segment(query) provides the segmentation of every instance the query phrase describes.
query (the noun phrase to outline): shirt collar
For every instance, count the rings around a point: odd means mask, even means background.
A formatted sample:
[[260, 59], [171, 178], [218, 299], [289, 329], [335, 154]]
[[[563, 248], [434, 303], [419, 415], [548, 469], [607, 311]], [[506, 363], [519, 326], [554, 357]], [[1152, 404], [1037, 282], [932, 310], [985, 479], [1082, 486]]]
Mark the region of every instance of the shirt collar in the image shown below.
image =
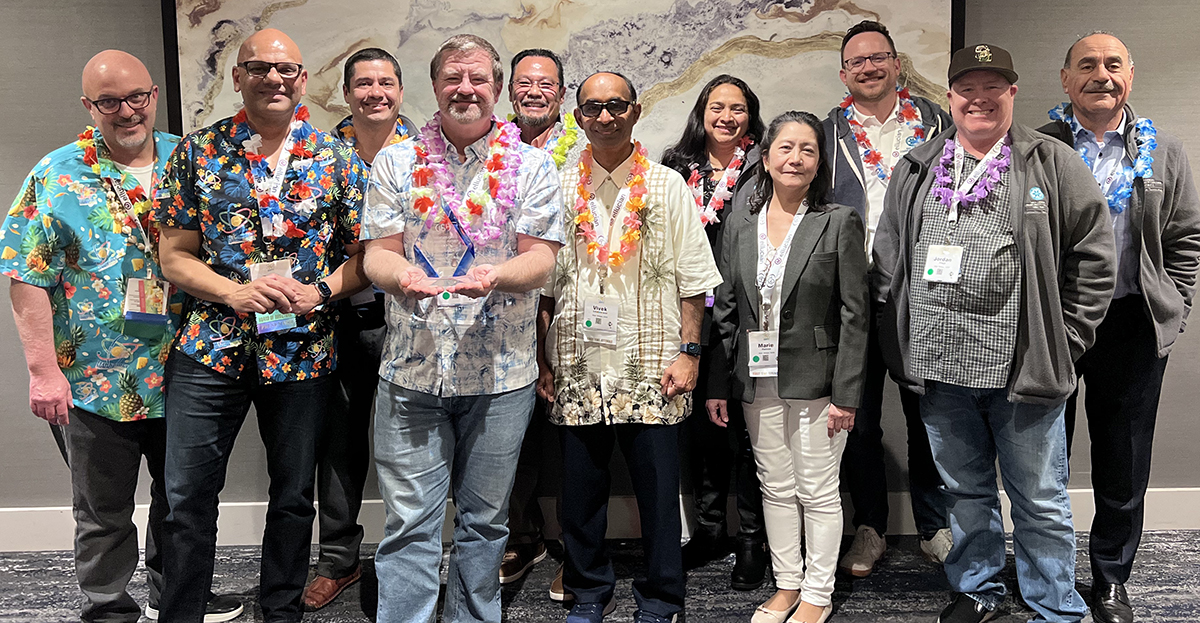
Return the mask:
[[611, 179], [618, 189], [624, 187], [633, 164], [635, 152], [631, 151], [631, 155], [611, 172], [606, 171], [604, 168], [593, 160], [592, 190], [602, 185], [605, 179]]
[[447, 139], [443, 131], [443, 138], [446, 143], [446, 150], [447, 158], [452, 159], [455, 163], [466, 164], [472, 161], [485, 161], [488, 154], [488, 141], [498, 130], [493, 122], [492, 129], [481, 138], [466, 147], [464, 151], [467, 157], [467, 162], [460, 161], [457, 148]]
[[[1114, 141], [1122, 141], [1125, 134], [1127, 119], [1125, 111], [1122, 111], [1122, 116], [1120, 124], [1116, 130], [1105, 131], [1104, 139], [1105, 145]], [[1089, 140], [1093, 142], [1099, 143], [1093, 132], [1084, 127], [1080, 124], [1076, 137], [1077, 142], [1081, 138]]]
[[865, 127], [871, 125], [885, 125], [890, 121], [897, 118], [899, 107], [899, 97], [897, 99], [888, 115], [882, 121], [878, 121], [874, 115], [866, 115], [859, 110], [857, 106], [851, 103], [851, 108], [854, 117], [857, 122]]

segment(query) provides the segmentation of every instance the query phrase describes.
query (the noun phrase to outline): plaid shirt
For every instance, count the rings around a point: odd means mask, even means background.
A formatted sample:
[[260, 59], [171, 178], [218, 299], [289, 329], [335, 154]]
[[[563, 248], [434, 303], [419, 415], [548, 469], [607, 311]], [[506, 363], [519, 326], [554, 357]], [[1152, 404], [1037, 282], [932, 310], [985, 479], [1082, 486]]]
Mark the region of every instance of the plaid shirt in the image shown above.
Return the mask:
[[[947, 209], [931, 194], [925, 198], [919, 238], [914, 249], [910, 278], [910, 335], [911, 342], [910, 373], [916, 378], [974, 388], [1006, 388], [1014, 354], [1020, 311], [1020, 286], [1021, 268], [1010, 215], [1011, 171], [1002, 174], [999, 182], [981, 202], [960, 210], [958, 222], [952, 225], [946, 217]], [[930, 244], [964, 246], [960, 280], [953, 284], [927, 281], [922, 277]], [[963, 171], [971, 171], [979, 160], [967, 154]]]

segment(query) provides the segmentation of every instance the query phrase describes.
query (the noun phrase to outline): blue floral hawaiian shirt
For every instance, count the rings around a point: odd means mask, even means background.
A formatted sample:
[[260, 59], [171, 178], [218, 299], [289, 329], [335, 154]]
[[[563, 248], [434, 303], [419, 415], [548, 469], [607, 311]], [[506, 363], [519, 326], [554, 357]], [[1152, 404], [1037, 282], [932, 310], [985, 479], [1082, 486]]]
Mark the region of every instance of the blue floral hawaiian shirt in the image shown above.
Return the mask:
[[[283, 219], [282, 234], [265, 238], [260, 218], [259, 201], [245, 147], [254, 137], [243, 112], [185, 136], [169, 162], [156, 199], [156, 216], [163, 226], [202, 231], [201, 257], [217, 274], [243, 284], [250, 280], [249, 265], [281, 259], [292, 259], [292, 277], [307, 285], [326, 278], [344, 261], [344, 246], [358, 241], [359, 216], [366, 180], [362, 163], [348, 144], [309, 125], [305, 106], [297, 106], [296, 119], [303, 121], [292, 135], [298, 137], [287, 159], [287, 169], [280, 194]], [[264, 383], [302, 380], [327, 374], [335, 368], [334, 328], [337, 314], [333, 309], [317, 309], [298, 319], [296, 327], [259, 335], [254, 314], [237, 314], [227, 305], [191, 298], [177, 339], [177, 350], [221, 373], [237, 378], [248, 368]]]
[[[406, 389], [442, 396], [467, 396], [503, 393], [524, 387], [537, 380], [535, 319], [539, 289], [521, 293], [494, 292], [474, 304], [440, 308], [433, 298], [418, 301], [405, 297], [386, 296], [387, 339], [380, 369], [381, 378]], [[414, 208], [411, 194], [416, 156], [413, 140], [383, 148], [376, 158], [372, 169], [363, 221], [363, 239], [376, 239], [402, 233], [406, 258], [414, 262], [414, 245], [418, 242], [436, 265], [452, 264], [463, 252], [463, 245], [453, 229], [440, 222], [423, 235], [424, 216]], [[475, 264], [499, 264], [517, 255], [517, 234], [560, 243], [564, 241], [563, 205], [558, 174], [552, 157], [539, 149], [520, 143], [521, 164], [518, 171], [516, 204], [507, 214], [507, 224], [500, 238], [484, 247], [477, 247]], [[489, 135], [466, 148], [466, 161], [460, 161], [456, 150], [447, 148], [446, 163], [459, 193], [465, 195], [473, 178], [485, 165]]]
[[[163, 417], [163, 369], [184, 296], [178, 292], [171, 298], [167, 324], [125, 321], [123, 304], [128, 277], [146, 278], [148, 269], [159, 280], [163, 276], [152, 254], [147, 254], [139, 232], [110, 185], [117, 182], [125, 190], [144, 232], [156, 243], [157, 231], [150, 217], [151, 199], [133, 174], [120, 171], [112, 161], [98, 129], [88, 128], [77, 141], [49, 153], [33, 168], [6, 217], [0, 240], [0, 269], [7, 277], [48, 290], [53, 312], [53, 332], [57, 363], [69, 382], [75, 407], [119, 422]], [[155, 176], [159, 176], [179, 137], [155, 131]]]

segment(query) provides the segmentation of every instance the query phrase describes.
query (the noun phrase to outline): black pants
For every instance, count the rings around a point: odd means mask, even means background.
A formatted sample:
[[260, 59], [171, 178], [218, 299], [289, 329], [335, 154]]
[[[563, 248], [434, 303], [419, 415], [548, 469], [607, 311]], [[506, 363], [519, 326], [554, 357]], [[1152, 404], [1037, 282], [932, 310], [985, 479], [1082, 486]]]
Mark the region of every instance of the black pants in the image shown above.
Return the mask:
[[144, 456], [151, 479], [148, 529], [145, 538], [147, 577], [150, 604], [157, 607], [162, 586], [162, 524], [168, 508], [163, 478], [165, 447], [165, 424], [162, 418], [128, 422], [118, 422], [74, 407], [69, 413], [69, 423], [60, 429], [70, 466], [73, 497], [73, 515], [76, 523], [74, 545], [76, 576], [87, 600], [79, 617], [86, 622], [137, 622], [141, 615], [141, 606], [127, 593], [127, 585], [137, 567], [139, 557], [138, 532], [133, 520], [136, 491], [141, 461]]
[[[537, 398], [530, 422], [525, 435], [518, 460], [513, 488], [509, 500], [509, 545], [530, 545], [542, 542], [545, 521], [537, 495], [538, 485], [543, 464], [547, 461], [546, 444], [553, 443], [552, 435], [557, 435], [547, 416], [548, 405], [541, 398]], [[560, 486], [556, 496], [557, 500], [556, 509], [560, 516], [559, 522], [561, 526], [562, 499]]]
[[167, 440], [165, 475], [170, 512], [164, 524], [164, 587], [161, 600], [161, 619], [173, 623], [201, 623], [212, 581], [216, 543], [218, 496], [224, 485], [227, 465], [235, 440], [251, 404], [255, 405], [260, 435], [265, 448], [269, 498], [262, 543], [259, 599], [265, 623], [300, 621], [302, 614], [302, 595], [307, 576], [314, 515], [313, 493], [318, 435], [322, 429], [324, 415], [335, 395], [337, 379], [330, 375], [307, 380], [259, 385], [256, 368], [247, 368], [238, 379], [223, 375], [179, 352], [173, 352], [166, 367], [166, 402]]
[[[888, 490], [884, 457], [882, 418], [886, 369], [880, 350], [877, 327], [873, 319], [869, 336], [867, 370], [861, 406], [857, 409], [853, 428], [848, 435], [841, 467], [841, 477], [847, 488], [854, 506], [853, 526], [868, 525], [882, 535], [886, 533], [889, 513]], [[949, 526], [947, 503], [941, 488], [942, 481], [934, 463], [926, 430], [921, 420], [919, 395], [899, 387], [901, 403], [906, 422], [908, 455], [908, 476], [914, 520], [919, 534], [924, 539], [932, 538], [939, 530]]]
[[708, 364], [713, 360], [705, 352], [701, 357], [699, 377], [701, 381], [693, 392], [693, 411], [686, 422], [684, 434], [689, 451], [689, 463], [697, 531], [703, 531], [714, 537], [724, 537], [727, 533], [726, 508], [731, 484], [736, 496], [736, 506], [739, 518], [738, 538], [762, 541], [766, 539], [763, 521], [762, 494], [740, 400], [728, 400], [729, 420], [727, 428], [718, 427], [709, 420], [705, 406], [707, 395]]
[[609, 466], [615, 443], [619, 444], [631, 477], [639, 511], [643, 548], [646, 556], [647, 576], [633, 581], [634, 598], [639, 609], [669, 619], [684, 608], [685, 580], [680, 542], [682, 530], [679, 511], [679, 426], [631, 424], [560, 426], [563, 457], [563, 539], [566, 556], [564, 587], [574, 595], [577, 603], [607, 603], [612, 596], [615, 584], [614, 570], [606, 551], [605, 541], [611, 480]]
[[[1149, 480], [1155, 421], [1167, 358], [1157, 358], [1155, 332], [1141, 296], [1133, 295], [1114, 300], [1097, 332], [1095, 344], [1076, 363], [1077, 376], [1083, 379], [1087, 388], [1084, 404], [1091, 444], [1092, 483], [1096, 509], [1091, 528], [1089, 548], [1093, 577], [1111, 584], [1123, 584], [1128, 581], [1142, 533], [1145, 495]], [[1075, 425], [1076, 395], [1072, 395], [1066, 406], [1067, 440], [1071, 441]]]
[[338, 367], [335, 374], [340, 386], [334, 407], [326, 420], [318, 448], [316, 491], [318, 501], [319, 551], [317, 574], [335, 579], [347, 576], [359, 565], [359, 552], [365, 531], [358, 521], [365, 484], [371, 463], [370, 426], [381, 355], [386, 335], [383, 313], [383, 301], [381, 295], [375, 302], [356, 308], [346, 305], [342, 310], [338, 327]]

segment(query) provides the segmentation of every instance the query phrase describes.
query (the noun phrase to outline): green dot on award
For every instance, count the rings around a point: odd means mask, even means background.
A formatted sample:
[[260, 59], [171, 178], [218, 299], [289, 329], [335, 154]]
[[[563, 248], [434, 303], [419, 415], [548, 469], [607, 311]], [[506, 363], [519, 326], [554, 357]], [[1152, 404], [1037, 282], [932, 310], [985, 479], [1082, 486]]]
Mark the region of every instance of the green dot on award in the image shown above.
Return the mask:
[[753, 359], [754, 362], [759, 362], [760, 360], [759, 356], [754, 356]]
[[450, 297], [451, 296], [449, 292], [444, 292], [442, 293], [442, 297], [444, 300], [448, 300]]

